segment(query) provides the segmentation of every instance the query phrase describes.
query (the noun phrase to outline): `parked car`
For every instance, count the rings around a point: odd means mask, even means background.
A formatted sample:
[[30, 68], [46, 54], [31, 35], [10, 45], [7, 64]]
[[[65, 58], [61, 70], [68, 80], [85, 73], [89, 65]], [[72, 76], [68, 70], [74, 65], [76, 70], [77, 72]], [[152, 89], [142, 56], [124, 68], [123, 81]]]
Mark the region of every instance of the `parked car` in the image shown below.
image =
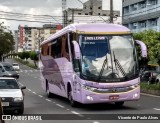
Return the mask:
[[12, 64], [14, 69], [15, 70], [20, 70], [19, 64], [18, 63], [14, 63]]
[[140, 76], [140, 80], [143, 82], [147, 82], [152, 83], [152, 84], [156, 82], [156, 78], [159, 73], [160, 72], [154, 71], [144, 71]]
[[160, 75], [159, 73], [156, 77], [156, 84], [158, 84], [159, 83], [160, 85]]
[[13, 64], [11, 64], [7, 62], [1, 62], [0, 65], [0, 76], [3, 77], [13, 77], [17, 79], [19, 78], [19, 73], [15, 71], [12, 65]]
[[24, 100], [23, 89], [27, 88], [25, 86], [21, 87], [20, 86], [15, 78], [1, 77], [0, 78], [0, 95], [2, 103], [3, 109], [4, 111], [8, 110], [6, 111], [17, 111], [18, 114], [23, 114], [24, 110]]

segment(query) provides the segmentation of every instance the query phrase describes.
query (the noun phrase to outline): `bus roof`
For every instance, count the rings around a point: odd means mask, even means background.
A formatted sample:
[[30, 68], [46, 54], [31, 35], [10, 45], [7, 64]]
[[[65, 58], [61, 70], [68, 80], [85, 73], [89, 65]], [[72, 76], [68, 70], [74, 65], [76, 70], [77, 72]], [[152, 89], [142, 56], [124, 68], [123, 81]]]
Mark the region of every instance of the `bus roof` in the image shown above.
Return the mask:
[[52, 40], [56, 39], [56, 38], [65, 34], [69, 32], [73, 32], [81, 34], [131, 34], [131, 31], [127, 28], [121, 25], [115, 24], [99, 23], [94, 23], [86, 24], [82, 23], [84, 24], [73, 24], [69, 25], [61, 30], [57, 32], [51, 36], [46, 40], [41, 43], [41, 45], [42, 45], [51, 41]]

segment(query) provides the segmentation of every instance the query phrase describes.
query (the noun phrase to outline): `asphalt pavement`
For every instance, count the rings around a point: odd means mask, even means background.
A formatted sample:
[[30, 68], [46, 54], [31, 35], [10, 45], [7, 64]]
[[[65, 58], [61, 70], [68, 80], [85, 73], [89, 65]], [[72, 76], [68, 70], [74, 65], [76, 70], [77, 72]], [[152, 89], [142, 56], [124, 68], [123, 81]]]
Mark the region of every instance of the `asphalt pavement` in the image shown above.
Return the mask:
[[[23, 85], [27, 87], [25, 91], [25, 95], [24, 104], [25, 105], [24, 116], [27, 115], [35, 115], [42, 114], [43, 117], [47, 117], [50, 119], [54, 119], [54, 120], [32, 121], [6, 121], [6, 123], [59, 123], [63, 123], [61, 122], [68, 123], [72, 122], [75, 123], [126, 123], [131, 122], [150, 123], [159, 123], [160, 121], [160, 97], [151, 95], [141, 94], [141, 97], [139, 101], [135, 101], [127, 102], [121, 107], [117, 107], [116, 108], [114, 104], [105, 104], [83, 105], [79, 105], [79, 107], [74, 108], [70, 106], [70, 105], [67, 99], [57, 96], [53, 98], [48, 98], [45, 91], [42, 89], [41, 84], [41, 80], [40, 71], [28, 67], [24, 65], [20, 64], [20, 77], [18, 81]], [[142, 114], [144, 120], [127, 120], [130, 116], [134, 117], [134, 115], [138, 117], [137, 114]], [[159, 118], [159, 120], [154, 120], [145, 119], [145, 116], [148, 114], [152, 115], [156, 117], [154, 114], [158, 114]], [[112, 117], [117, 117], [120, 119], [118, 120], [105, 120], [108, 119], [112, 119]], [[12, 59], [8, 59], [6, 60], [10, 62], [14, 62], [16, 61], [10, 60]], [[126, 120], [122, 119], [120, 118], [125, 118]], [[124, 116], [128, 116], [129, 117], [124, 117]]]

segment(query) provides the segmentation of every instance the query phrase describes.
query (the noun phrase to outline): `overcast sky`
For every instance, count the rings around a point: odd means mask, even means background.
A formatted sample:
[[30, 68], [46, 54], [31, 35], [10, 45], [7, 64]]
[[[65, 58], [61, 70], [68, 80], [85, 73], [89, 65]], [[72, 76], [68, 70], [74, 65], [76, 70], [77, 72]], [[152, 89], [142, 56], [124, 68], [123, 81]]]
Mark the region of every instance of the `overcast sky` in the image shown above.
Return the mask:
[[[0, 0], [0, 13], [0, 18], [16, 18], [11, 16], [8, 15], [8, 16], [2, 12], [1, 11], [10, 12], [14, 12], [25, 14], [43, 15], [61, 16], [62, 14], [62, 5], [61, 1], [63, 0]], [[44, 24], [38, 23], [17, 21], [13, 21], [9, 20], [0, 19], [0, 22], [4, 22], [6, 26], [9, 26], [11, 30], [15, 30], [18, 29], [18, 25], [22, 25], [22, 26], [26, 25], [31, 26], [41, 26]], [[81, 3], [77, 0], [67, 0], [67, 7], [74, 8], [81, 8], [83, 7]], [[109, 0], [103, 0], [103, 9], [109, 8], [108, 4]], [[117, 9], [118, 6], [118, 9], [121, 8], [121, 0], [116, 0], [115, 5]], [[35, 20], [31, 15], [29, 20]], [[18, 18], [17, 16], [17, 19], [25, 19], [25, 16], [24, 18], [20, 17]], [[88, 0], [81, 0], [82, 2], [86, 2]], [[60, 20], [56, 20], [56, 22], [60, 22]], [[117, 2], [118, 1], [120, 2]], [[55, 23], [55, 20], [54, 21]]]

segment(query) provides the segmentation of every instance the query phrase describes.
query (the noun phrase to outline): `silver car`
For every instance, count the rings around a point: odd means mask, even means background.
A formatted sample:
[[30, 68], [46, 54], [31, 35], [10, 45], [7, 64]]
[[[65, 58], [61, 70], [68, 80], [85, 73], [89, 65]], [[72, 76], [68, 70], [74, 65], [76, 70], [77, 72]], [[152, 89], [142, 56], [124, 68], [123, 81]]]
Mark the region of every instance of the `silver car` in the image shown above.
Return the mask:
[[23, 114], [24, 110], [24, 96], [23, 89], [27, 88], [25, 86], [21, 87], [20, 88], [19, 84], [16, 79], [12, 78], [4, 77], [0, 77], [0, 96], [2, 103], [3, 108], [4, 112], [6, 110], [13, 111], [17, 111], [18, 114]]
[[19, 78], [19, 73], [16, 71], [14, 69], [12, 65], [13, 64], [11, 64], [7, 62], [1, 62], [0, 65], [0, 76], [3, 77], [13, 77], [17, 79]]

